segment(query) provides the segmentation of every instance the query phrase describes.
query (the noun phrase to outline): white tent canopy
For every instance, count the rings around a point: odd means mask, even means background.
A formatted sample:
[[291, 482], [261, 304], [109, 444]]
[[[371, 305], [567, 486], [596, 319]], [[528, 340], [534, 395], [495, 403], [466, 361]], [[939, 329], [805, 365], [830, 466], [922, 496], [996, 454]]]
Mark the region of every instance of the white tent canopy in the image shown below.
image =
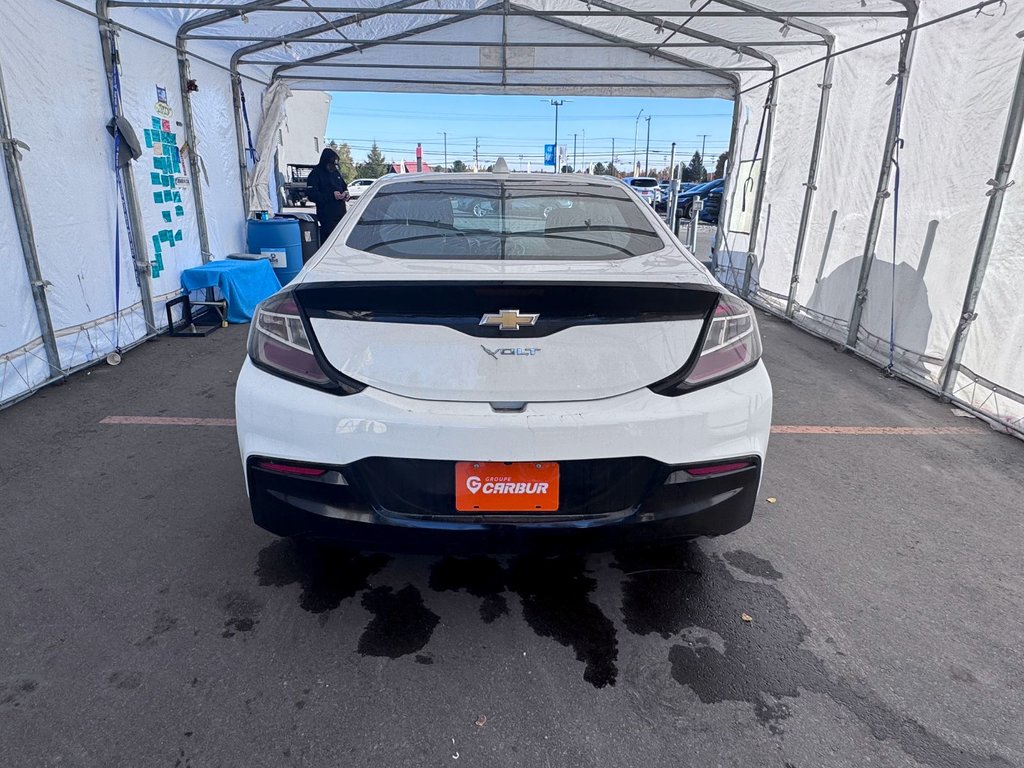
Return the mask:
[[[0, 7], [5, 167], [0, 188], [0, 403], [9, 402], [62, 375], [160, 331], [164, 302], [177, 292], [180, 270], [243, 248], [244, 211], [265, 198], [266, 174], [258, 160], [272, 151], [281, 105], [267, 91], [305, 90], [728, 98], [735, 102], [729, 173], [714, 259], [719, 278], [748, 299], [1014, 431], [1024, 435], [1024, 256], [1024, 188], [1012, 186], [1024, 105], [1022, 0], [690, 0], [97, 0], [29, 0]], [[114, 142], [104, 128], [115, 111], [127, 118], [143, 142], [143, 155], [120, 174], [114, 174]]]

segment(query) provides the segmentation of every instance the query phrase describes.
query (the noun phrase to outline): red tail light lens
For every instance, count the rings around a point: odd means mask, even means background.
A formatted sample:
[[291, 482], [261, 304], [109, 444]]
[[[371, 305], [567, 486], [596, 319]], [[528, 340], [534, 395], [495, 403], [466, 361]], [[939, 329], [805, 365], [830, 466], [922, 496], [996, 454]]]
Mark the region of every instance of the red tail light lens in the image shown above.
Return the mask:
[[365, 386], [321, 365], [318, 361], [303, 316], [292, 292], [288, 291], [271, 297], [258, 307], [251, 325], [248, 349], [250, 358], [258, 367], [286, 378], [340, 394], [353, 394], [362, 390]]
[[684, 483], [694, 479], [700, 479], [729, 473], [750, 468], [756, 465], [750, 461], [733, 461], [735, 462], [720, 463], [701, 466], [694, 466], [672, 472], [665, 481], [666, 484]]
[[262, 469], [270, 471], [299, 476], [310, 477], [318, 477], [324, 475], [327, 470], [317, 467], [303, 466], [263, 460], [256, 461], [256, 466]]
[[719, 298], [713, 315], [710, 321], [697, 359], [671, 376], [650, 386], [651, 390], [664, 396], [677, 396], [698, 388], [733, 376], [752, 368], [761, 357], [762, 351], [759, 331], [753, 310], [747, 303], [730, 294], [722, 294]]
[[319, 386], [329, 386], [332, 382], [316, 361], [299, 310], [291, 293], [284, 293], [271, 298], [259, 306], [253, 320], [250, 339], [250, 354], [255, 363], [291, 378], [295, 378]]
[[741, 300], [733, 296], [723, 295], [719, 300], [699, 357], [693, 368], [686, 377], [684, 384], [691, 388], [724, 378], [751, 366], [761, 357], [762, 349], [758, 327], [752, 308]]

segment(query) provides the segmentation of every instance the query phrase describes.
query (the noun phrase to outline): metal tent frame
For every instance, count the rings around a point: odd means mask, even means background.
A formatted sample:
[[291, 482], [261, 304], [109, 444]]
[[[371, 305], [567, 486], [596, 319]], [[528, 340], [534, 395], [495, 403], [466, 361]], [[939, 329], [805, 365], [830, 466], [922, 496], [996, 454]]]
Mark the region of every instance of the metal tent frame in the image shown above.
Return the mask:
[[[860, 262], [857, 290], [845, 335], [845, 348], [862, 355], [862, 319], [870, 275], [890, 191], [918, 28], [943, 19], [920, 24], [919, 0], [873, 0], [874, 8], [855, 2], [834, 3], [788, 0], [694, 0], [687, 4], [663, 3], [664, 8], [634, 7], [634, 0], [369, 0], [363, 2], [319, 0], [96, 0], [95, 13], [105, 50], [124, 26], [116, 17], [118, 10], [179, 12], [173, 45], [136, 30], [131, 30], [176, 50], [183, 123], [202, 260], [211, 259], [209, 229], [201, 179], [203, 169], [189, 89], [191, 59], [209, 62], [230, 72], [239, 171], [244, 188], [247, 169], [241, 112], [243, 78], [286, 83], [297, 88], [329, 84], [386, 90], [413, 85], [498, 93], [538, 92], [542, 89], [594, 89], [612, 86], [623, 93], [653, 91], [678, 97], [712, 88], [731, 95], [734, 103], [729, 152], [731, 168], [740, 160], [740, 103], [745, 94], [764, 92], [763, 140], [758, 144], [761, 164], [748, 239], [742, 289], [747, 293], [762, 241], [762, 207], [766, 198], [780, 82], [795, 70], [821, 65], [821, 76], [788, 291], [780, 307], [767, 307], [794, 321], [798, 288], [818, 186], [823, 143], [827, 128], [836, 57], [853, 49], [837, 50], [833, 24], [862, 19], [879, 19], [902, 25], [900, 36], [888, 122]], [[956, 382], [1019, 141], [1024, 104], [1024, 64], [1010, 112], [958, 326], [941, 376], [941, 395], [954, 399]], [[56, 344], [43, 279], [39, 272], [14, 139], [2, 121], [2, 144], [24, 252], [47, 356], [56, 371]], [[498, 66], [481, 63], [358, 61], [363, 53], [407, 47], [499, 50]], [[148, 274], [149, 259], [132, 174], [123, 173], [123, 179], [147, 331], [155, 333], [152, 287]], [[635, 62], [617, 67], [580, 66], [569, 57], [606, 48], [636, 53]], [[494, 38], [438, 39], [430, 35], [478, 19], [498, 19]], [[544, 66], [510, 63], [510, 52], [523, 47], [549, 51], [555, 58]], [[572, 32], [573, 39], [559, 42], [511, 35], [521, 21], [537, 30]], [[776, 56], [793, 47], [824, 53], [784, 72]], [[722, 244], [735, 180], [729, 175], [717, 241]], [[407, 19], [396, 32], [377, 33], [378, 21]], [[273, 25], [254, 24], [255, 34], [244, 34], [240, 22], [273, 19]], [[956, 13], [978, 12], [1001, 0], [983, 0]], [[273, 57], [276, 48], [301, 50], [294, 60]], [[589, 73], [589, 78], [552, 79], [558, 73]], [[119, 63], [104, 56], [109, 82]], [[225, 53], [227, 66], [209, 57], [209, 49]], [[86, 13], [74, 0], [53, 0]], [[675, 84], [667, 78], [676, 73], [687, 76]], [[527, 72], [541, 77], [524, 81]], [[751, 81], [761, 71], [766, 79]]]

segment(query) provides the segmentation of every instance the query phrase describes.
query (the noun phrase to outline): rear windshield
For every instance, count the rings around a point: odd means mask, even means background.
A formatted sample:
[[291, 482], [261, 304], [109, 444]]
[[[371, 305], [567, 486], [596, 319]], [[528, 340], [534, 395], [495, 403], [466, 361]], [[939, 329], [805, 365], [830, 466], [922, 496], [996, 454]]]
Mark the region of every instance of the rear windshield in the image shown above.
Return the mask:
[[636, 187], [655, 187], [659, 186], [658, 180], [653, 178], [637, 178], [631, 180], [630, 185]]
[[535, 260], [606, 260], [630, 258], [662, 249], [664, 243], [635, 201], [620, 187], [602, 184], [490, 179], [420, 181], [389, 184], [378, 190], [363, 210], [347, 241], [348, 247], [384, 256], [414, 259]]

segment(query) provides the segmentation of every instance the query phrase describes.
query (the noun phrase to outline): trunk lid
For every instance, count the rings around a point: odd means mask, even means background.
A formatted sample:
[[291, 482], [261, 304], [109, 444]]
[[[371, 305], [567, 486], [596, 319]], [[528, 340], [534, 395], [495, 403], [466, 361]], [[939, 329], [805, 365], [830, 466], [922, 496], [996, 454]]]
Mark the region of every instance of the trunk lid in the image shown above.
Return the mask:
[[645, 387], [678, 371], [693, 357], [705, 323], [717, 301], [718, 291], [704, 281], [689, 283], [661, 282], [653, 275], [615, 280], [561, 281], [535, 274], [532, 279], [480, 279], [477, 275], [445, 280], [378, 280], [307, 282], [296, 287], [295, 297], [309, 319], [315, 340], [327, 361], [340, 372], [374, 388], [417, 399], [512, 404], [529, 402], [590, 400], [614, 396]]

